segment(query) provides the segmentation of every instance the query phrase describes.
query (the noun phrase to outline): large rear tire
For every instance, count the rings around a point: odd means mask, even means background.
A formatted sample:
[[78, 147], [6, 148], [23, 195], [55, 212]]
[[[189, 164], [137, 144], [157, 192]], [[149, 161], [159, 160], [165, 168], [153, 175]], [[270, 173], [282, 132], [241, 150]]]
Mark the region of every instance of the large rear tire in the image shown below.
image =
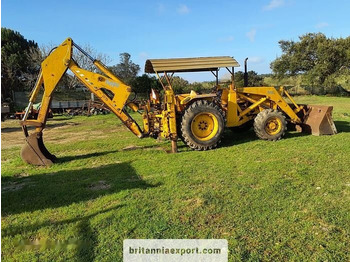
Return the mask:
[[188, 145], [191, 149], [198, 150], [207, 150], [215, 148], [218, 146], [224, 130], [225, 124], [223, 113], [219, 107], [213, 103], [206, 100], [198, 100], [188, 107], [185, 111], [182, 118], [181, 125], [181, 135], [185, 144]]
[[285, 116], [279, 111], [271, 109], [267, 109], [262, 111], [256, 116], [256, 117], [254, 121], [254, 130], [257, 136], [261, 139], [265, 140], [276, 141], [280, 139], [284, 136], [285, 132], [287, 129], [287, 122]]

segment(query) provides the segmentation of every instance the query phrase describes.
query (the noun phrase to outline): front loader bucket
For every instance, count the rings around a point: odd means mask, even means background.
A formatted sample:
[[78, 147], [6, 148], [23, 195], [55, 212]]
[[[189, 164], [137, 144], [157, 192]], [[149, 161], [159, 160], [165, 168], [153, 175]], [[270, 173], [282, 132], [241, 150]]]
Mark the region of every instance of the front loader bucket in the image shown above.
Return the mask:
[[49, 166], [53, 164], [54, 161], [55, 163], [56, 158], [54, 155], [50, 154], [43, 143], [42, 134], [41, 132], [36, 132], [26, 137], [25, 144], [22, 148], [21, 155], [22, 159], [27, 163], [34, 165]]
[[307, 105], [306, 108], [306, 113], [303, 120], [302, 128], [303, 132], [310, 133], [317, 136], [324, 135], [333, 135], [337, 133], [337, 130], [333, 121], [332, 117], [332, 113], [333, 107], [331, 106], [313, 106]]

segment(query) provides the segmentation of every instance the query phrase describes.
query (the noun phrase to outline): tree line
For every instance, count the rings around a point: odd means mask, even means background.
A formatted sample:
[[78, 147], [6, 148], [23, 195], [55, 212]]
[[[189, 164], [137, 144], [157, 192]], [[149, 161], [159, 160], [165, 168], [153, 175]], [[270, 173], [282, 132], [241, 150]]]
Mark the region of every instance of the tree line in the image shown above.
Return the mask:
[[[304, 85], [311, 86], [317, 94], [334, 93], [334, 88], [339, 86], [350, 86], [350, 37], [342, 38], [327, 38], [323, 33], [309, 33], [299, 37], [299, 41], [285, 40], [278, 41], [283, 54], [271, 63], [272, 75], [268, 75], [278, 82], [283, 82], [286, 78], [298, 76]], [[53, 48], [52, 44], [39, 47], [35, 41], [26, 39], [20, 33], [7, 28], [1, 28], [1, 87], [2, 101], [11, 101], [13, 92], [20, 91], [28, 91], [33, 88], [41, 63]], [[110, 70], [138, 93], [147, 94], [151, 88], [161, 90], [161, 85], [155, 77], [147, 74], [140, 75], [140, 66], [131, 61], [131, 55], [127, 52], [119, 54], [119, 63], [108, 67]], [[176, 75], [173, 79], [172, 85], [176, 93], [185, 93], [191, 90], [198, 92], [206, 91], [215, 85], [215, 82], [199, 82], [191, 83]], [[97, 71], [89, 59], [77, 50], [73, 54], [73, 58], [82, 68], [92, 71]], [[73, 74], [66, 74], [59, 83], [59, 88], [73, 89], [80, 84]], [[89, 45], [82, 46], [90, 55], [108, 65], [112, 60], [108, 55], [98, 52]], [[253, 71], [248, 71], [248, 86], [263, 86], [265, 75], [260, 75]], [[243, 72], [235, 72], [235, 84], [239, 87], [243, 86]]]
[[327, 38], [323, 33], [309, 33], [299, 37], [299, 41], [285, 40], [279, 41], [279, 45], [283, 54], [271, 63], [271, 67], [275, 78], [280, 79], [290, 77], [301, 76], [301, 80], [303, 84], [312, 88], [314, 92], [319, 94], [334, 93], [342, 85], [350, 91], [350, 37], [342, 38]]
[[[46, 45], [39, 47], [35, 41], [26, 39], [18, 32], [5, 28], [1, 28], [1, 53], [2, 57], [1, 62], [1, 97], [2, 101], [12, 102], [13, 92], [24, 91], [30, 91], [34, 85], [42, 62], [49, 54], [54, 47], [53, 45]], [[160, 89], [161, 86], [155, 77], [144, 74], [139, 77], [140, 67], [131, 60], [131, 55], [125, 52], [119, 55], [119, 63], [108, 67], [115, 75], [128, 85], [131, 85], [136, 92], [145, 93], [150, 88]], [[78, 50], [73, 51], [73, 58], [81, 68], [94, 72], [98, 72], [98, 70], [89, 59]], [[58, 89], [74, 89], [81, 85], [77, 78], [72, 74], [68, 72], [62, 78], [58, 85]], [[98, 52], [88, 44], [82, 46], [82, 48], [93, 57], [99, 60], [105, 64], [109, 64], [112, 60], [108, 55]]]

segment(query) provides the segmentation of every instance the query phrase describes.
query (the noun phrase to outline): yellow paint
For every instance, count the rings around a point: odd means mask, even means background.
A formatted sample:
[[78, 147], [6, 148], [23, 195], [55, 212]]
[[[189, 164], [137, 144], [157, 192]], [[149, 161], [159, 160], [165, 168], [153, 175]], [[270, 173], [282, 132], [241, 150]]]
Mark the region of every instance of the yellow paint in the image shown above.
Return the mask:
[[176, 140], [177, 138], [176, 118], [175, 97], [174, 93], [171, 87], [165, 90], [165, 109], [163, 112], [163, 132], [165, 136], [166, 137], [171, 139], [172, 140]]
[[284, 112], [290, 117], [292, 122], [297, 123], [301, 123], [301, 120], [292, 109], [281, 95], [281, 93], [273, 87], [245, 87], [243, 88], [237, 88], [237, 92], [246, 95], [254, 95], [261, 98], [262, 97], [267, 97], [268, 100], [274, 104], [275, 104]]
[[[143, 133], [137, 124], [123, 109], [131, 92], [131, 87], [127, 86], [115, 76], [100, 62], [96, 60], [94, 62], [95, 66], [101, 70], [106, 75], [103, 75], [88, 71], [81, 68], [72, 60], [72, 49], [73, 43], [72, 39], [68, 38], [53, 51], [42, 63], [42, 76], [39, 74], [39, 79], [37, 84], [34, 88], [33, 94], [30, 100], [34, 101], [41, 84], [44, 84], [44, 93], [41, 104], [41, 108], [38, 115], [38, 118], [29, 122], [25, 122], [26, 125], [40, 126], [35, 129], [38, 133], [45, 127], [47, 115], [52, 97], [52, 93], [55, 88], [67, 69], [70, 69], [75, 76], [111, 110], [114, 114], [118, 116], [121, 120], [133, 133], [139, 137], [143, 137]], [[110, 97], [102, 90], [104, 89], [109, 90], [114, 97]]]
[[226, 125], [229, 127], [233, 126], [238, 123], [239, 120], [238, 115], [237, 95], [236, 91], [231, 88], [230, 88], [228, 93], [227, 110], [227, 118]]
[[268, 119], [265, 124], [265, 129], [266, 133], [272, 136], [278, 134], [281, 130], [283, 125], [280, 119], [276, 117], [272, 117]]
[[192, 133], [198, 140], [203, 141], [207, 141], [211, 139], [217, 134], [218, 130], [218, 122], [217, 118], [213, 114], [206, 112], [198, 114], [197, 114], [194, 118], [191, 123], [191, 129]]

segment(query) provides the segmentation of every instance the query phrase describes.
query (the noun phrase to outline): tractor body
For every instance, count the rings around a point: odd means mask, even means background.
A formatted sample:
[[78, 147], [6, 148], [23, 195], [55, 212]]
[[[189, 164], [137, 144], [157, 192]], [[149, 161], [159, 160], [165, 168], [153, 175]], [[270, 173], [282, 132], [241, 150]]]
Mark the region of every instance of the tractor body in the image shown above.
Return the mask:
[[[235, 131], [243, 131], [253, 127], [256, 134], [260, 139], [275, 141], [281, 139], [287, 130], [287, 125], [295, 130], [301, 131], [317, 135], [335, 134], [337, 131], [332, 119], [332, 106], [322, 106], [298, 105], [283, 87], [246, 87], [236, 88], [234, 80], [234, 67], [239, 66], [238, 62], [231, 57], [206, 57], [202, 58], [160, 59], [146, 61], [145, 72], [156, 74], [164, 89], [164, 102], [160, 102], [159, 96], [153, 90], [150, 99], [143, 114], [144, 126], [148, 127], [147, 131], [154, 137], [160, 136], [175, 141], [179, 138], [187, 145], [194, 150], [208, 150], [216, 147], [220, 141], [224, 128], [228, 127]], [[204, 94], [198, 94], [192, 90], [189, 94], [174, 94], [171, 84], [174, 73], [181, 72], [199, 72], [208, 71], [212, 72], [216, 79], [216, 84], [210, 93]], [[220, 85], [218, 78], [219, 68], [226, 68], [231, 76], [231, 81]], [[248, 82], [245, 72], [245, 84]], [[247, 70], [246, 58], [245, 63], [245, 71]]]

